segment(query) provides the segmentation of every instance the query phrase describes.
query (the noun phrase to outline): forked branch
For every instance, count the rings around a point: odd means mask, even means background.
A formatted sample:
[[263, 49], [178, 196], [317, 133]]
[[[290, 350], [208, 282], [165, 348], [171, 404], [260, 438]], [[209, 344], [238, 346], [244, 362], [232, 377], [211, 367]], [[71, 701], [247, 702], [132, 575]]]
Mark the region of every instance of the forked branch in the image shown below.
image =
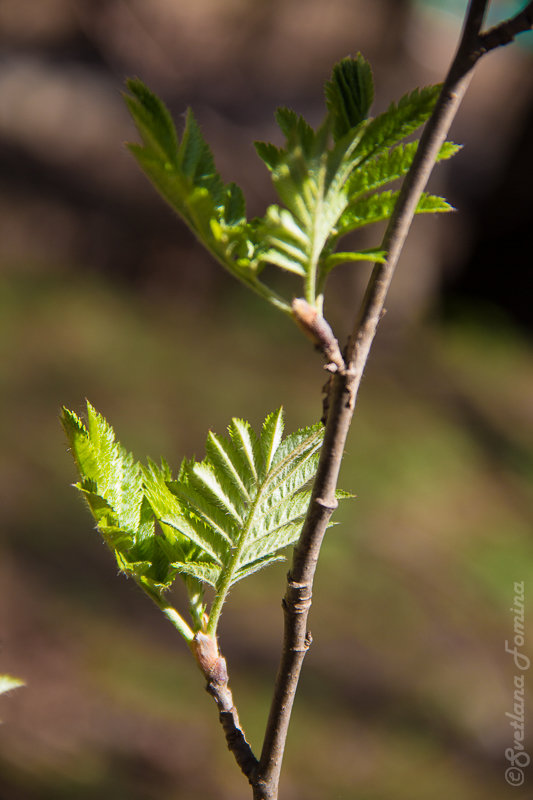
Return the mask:
[[481, 27], [488, 4], [488, 0], [470, 0], [459, 45], [435, 108], [423, 132], [415, 158], [405, 180], [384, 237], [382, 248], [387, 254], [386, 262], [375, 264], [352, 334], [347, 343], [344, 356], [345, 368], [338, 370], [333, 378], [325, 437], [308, 512], [299, 542], [295, 549], [283, 604], [285, 627], [282, 653], [260, 761], [253, 778], [254, 800], [276, 800], [282, 760], [291, 712], [302, 663], [311, 640], [306, 623], [311, 605], [313, 581], [321, 543], [331, 515], [336, 505], [335, 493], [341, 461], [361, 379], [378, 325], [383, 313], [386, 296], [419, 200], [471, 78], [472, 70], [480, 57], [490, 50], [508, 43], [518, 34], [533, 27], [533, 2], [529, 3], [519, 14], [482, 34]]

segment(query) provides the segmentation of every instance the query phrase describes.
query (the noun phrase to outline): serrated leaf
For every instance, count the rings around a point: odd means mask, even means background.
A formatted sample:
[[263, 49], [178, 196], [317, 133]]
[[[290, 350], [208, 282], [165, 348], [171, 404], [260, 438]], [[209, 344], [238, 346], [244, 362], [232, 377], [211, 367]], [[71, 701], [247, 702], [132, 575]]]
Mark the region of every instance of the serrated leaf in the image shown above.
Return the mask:
[[[215, 587], [216, 594], [210, 614], [208, 628], [211, 633], [215, 631], [221, 609], [228, 591], [238, 580], [279, 559], [279, 551], [295, 541], [298, 537], [310, 497], [308, 486], [315, 472], [324, 428], [317, 426], [299, 431], [283, 440], [283, 411], [279, 409], [266, 417], [259, 437], [247, 421], [234, 418], [228, 428], [229, 440], [210, 432], [203, 462], [184, 462], [178, 479], [166, 484], [179, 506], [179, 515], [191, 526], [201, 525], [205, 550], [193, 558], [173, 560], [172, 567], [180, 573]], [[176, 525], [186, 536], [186, 527], [178, 519], [162, 514], [162, 523]], [[211, 538], [226, 545], [208, 548], [207, 540]], [[196, 530], [194, 543], [200, 542]]]
[[282, 438], [284, 427], [283, 410], [280, 406], [278, 410], [268, 415], [263, 424], [260, 440], [260, 444], [263, 461], [264, 469], [267, 473], [272, 465], [275, 454], [280, 444]]
[[443, 198], [438, 196], [423, 193], [420, 198], [415, 213], [447, 213], [456, 209]]
[[403, 96], [397, 104], [391, 103], [388, 109], [370, 122], [366, 128], [359, 149], [359, 161], [373, 156], [387, 148], [395, 145], [418, 129], [429, 117], [432, 112], [441, 90], [441, 85], [434, 85], [415, 90]]
[[71, 447], [71, 451], [79, 471], [85, 481], [89, 481], [96, 484], [101, 480], [102, 476], [97, 457], [89, 437], [89, 434], [82, 420], [73, 412], [65, 408], [62, 409], [61, 421]]
[[141, 136], [143, 144], [128, 144], [129, 150], [159, 192], [218, 261], [236, 277], [270, 302], [290, 314], [290, 305], [259, 281], [254, 257], [255, 241], [246, 218], [244, 195], [233, 182], [225, 186], [216, 169], [212, 153], [191, 110], [187, 110], [184, 128], [180, 141], [169, 113], [164, 105], [141, 81], [128, 81], [128, 86], [133, 95], [124, 97]]
[[[415, 141], [405, 145], [401, 144], [380, 154], [375, 158], [367, 161], [353, 173], [350, 179], [348, 189], [351, 204], [361, 195], [377, 189], [405, 175], [410, 167], [419, 143]], [[459, 151], [460, 147], [451, 142], [445, 142], [442, 146], [436, 160], [440, 161], [451, 157]]]
[[244, 196], [242, 190], [234, 183], [229, 183], [224, 189], [223, 217], [225, 225], [232, 227], [243, 225], [246, 221], [246, 206]]
[[183, 132], [180, 146], [178, 152], [178, 160], [177, 169], [189, 183], [190, 187], [201, 188], [207, 191], [215, 206], [220, 205], [223, 197], [224, 185], [215, 167], [213, 156], [210, 148], [203, 136], [191, 109], [187, 109], [185, 127]]
[[177, 158], [178, 139], [175, 127], [169, 112], [159, 98], [153, 93], [139, 79], [131, 79], [127, 81], [127, 86], [134, 97], [125, 96], [126, 103], [142, 137], [146, 148], [159, 157], [163, 162], [167, 162], [171, 165], [175, 165]]
[[369, 249], [364, 251], [358, 251], [340, 252], [334, 253], [327, 257], [324, 264], [324, 271], [328, 271], [338, 264], [359, 261], [369, 261], [375, 263], [385, 263], [387, 255], [386, 251]]
[[[114, 432], [103, 417], [87, 402], [87, 427], [73, 412], [63, 409], [62, 421], [82, 480], [80, 488], [88, 489], [86, 481], [90, 483], [89, 494], [97, 495], [112, 511], [117, 526], [126, 531], [139, 531], [141, 522], [141, 506], [143, 498], [142, 481], [140, 465], [134, 461], [132, 456], [116, 442]], [[104, 504], [93, 499], [93, 505], [97, 518], [102, 512]]]
[[236, 418], [234, 418], [231, 423], [228, 429], [231, 440], [234, 446], [240, 454], [242, 458], [242, 462], [247, 473], [247, 481], [245, 481], [248, 485], [257, 482], [261, 468], [261, 454], [259, 442], [256, 435], [251, 426], [247, 421]]
[[[440, 91], [440, 85], [410, 92], [373, 120], [367, 118], [373, 95], [372, 75], [368, 64], [361, 55], [354, 59], [344, 59], [334, 67], [332, 76], [325, 87], [328, 115], [324, 124], [314, 131], [303, 118], [290, 109], [279, 109], [276, 118], [286, 140], [283, 149], [264, 143], [256, 143], [256, 150], [271, 172], [274, 187], [286, 208], [270, 205], [263, 219], [256, 226], [259, 243], [256, 249], [254, 263], [260, 271], [266, 262], [303, 277], [305, 298], [310, 305], [320, 308], [324, 283], [331, 269], [339, 263], [365, 260], [365, 255], [357, 251], [352, 254], [335, 252], [343, 235], [357, 228], [390, 217], [396, 198], [392, 193], [373, 194], [381, 187], [406, 175], [418, 144], [397, 145], [400, 141], [418, 128], [429, 117]], [[439, 158], [450, 157], [456, 148], [445, 144]], [[369, 251], [371, 260], [381, 261], [385, 256], [374, 248]], [[333, 146], [329, 145], [327, 139], [329, 127], [333, 133]]]
[[268, 168], [268, 169], [272, 171], [276, 169], [283, 157], [283, 150], [270, 143], [258, 141], [254, 142], [254, 144], [256, 151], [259, 156]]
[[207, 562], [197, 561], [189, 562], [175, 562], [171, 565], [180, 574], [192, 577], [215, 588], [220, 575], [220, 568], [216, 565]]
[[206, 454], [217, 473], [225, 472], [234, 487], [227, 486], [228, 497], [233, 498], [234, 504], [238, 507], [251, 500], [243, 478], [246, 462], [241, 453], [232, 443], [225, 438], [209, 432], [206, 445]]
[[[216, 589], [207, 629], [214, 635], [222, 606], [229, 590], [238, 580], [279, 559], [279, 551], [297, 541], [310, 499], [309, 484], [316, 471], [324, 430], [322, 424], [299, 430], [283, 439], [283, 413], [281, 407], [267, 416], [258, 435], [247, 421], [234, 418], [228, 427], [229, 439], [210, 432], [203, 461], [183, 461], [175, 480], [167, 463], [150, 462], [142, 468], [116, 439], [113, 429], [91, 405], [87, 403], [87, 424], [83, 423], [73, 412], [64, 410], [63, 421], [80, 474], [78, 488], [84, 496], [105, 542], [114, 553], [120, 569], [132, 577], [165, 611], [188, 641], [194, 635], [177, 613], [162, 602], [161, 593], [169, 589], [178, 573], [185, 580], [194, 626], [204, 627], [204, 608], [201, 585], [207, 583]], [[154, 528], [157, 520], [160, 532]]]
[[236, 570], [230, 585], [232, 586], [244, 578], [245, 578], [274, 563], [284, 561], [287, 559], [283, 556], [279, 555], [270, 555], [258, 559]]
[[349, 205], [339, 220], [337, 227], [338, 232], [340, 236], [364, 226], [389, 218], [393, 210], [400, 192], [388, 191], [362, 198]]
[[[393, 192], [387, 191], [357, 200], [347, 208], [339, 221], [338, 227], [339, 235], [343, 235], [349, 232], [373, 223], [388, 219], [392, 213], [400, 192]], [[423, 193], [418, 202], [415, 213], [445, 213], [455, 209], [443, 198]]]
[[[327, 116], [316, 130], [300, 115], [290, 108], [278, 108], [275, 116], [285, 139], [284, 147], [256, 141], [256, 151], [267, 167], [283, 206], [271, 205], [262, 219], [247, 220], [243, 192], [233, 184], [225, 185], [216, 169], [210, 149], [190, 108], [187, 112], [181, 142], [166, 108], [139, 80], [128, 84], [133, 96], [126, 100], [143, 139], [143, 146], [129, 145], [132, 153], [156, 187], [218, 261], [243, 283], [292, 317], [291, 304], [258, 279], [268, 263], [303, 279], [303, 296], [311, 306], [321, 310], [324, 284], [330, 271], [339, 262], [364, 260], [357, 250], [351, 257], [336, 253], [340, 238], [353, 229], [387, 217], [393, 206], [384, 199], [369, 200], [369, 194], [406, 174], [416, 148], [416, 142], [403, 146], [398, 143], [418, 128], [430, 115], [440, 91], [440, 85], [411, 91], [374, 119], [367, 118], [374, 94], [370, 65], [360, 56], [344, 59], [334, 66], [330, 80], [325, 85]], [[454, 145], [444, 145], [439, 158], [447, 158], [457, 150]], [[354, 204], [359, 200], [365, 200], [356, 209]]]
[[142, 579], [154, 588], [170, 585], [169, 561], [160, 547], [155, 532], [154, 514], [145, 494], [141, 467], [117, 441], [113, 430], [107, 421], [87, 402], [87, 422], [86, 426], [72, 411], [64, 410], [62, 420], [81, 479], [77, 487], [81, 491], [96, 522], [103, 539], [114, 554], [120, 569], [134, 576], [138, 582]]
[[331, 80], [326, 83], [325, 90], [326, 102], [328, 110], [333, 122], [333, 134], [336, 141], [367, 118], [373, 99], [374, 91], [372, 73], [369, 63], [359, 53], [356, 58], [344, 58], [334, 66]]
[[302, 115], [299, 115], [290, 108], [282, 107], [277, 109], [276, 114], [276, 120], [281, 130], [286, 137], [289, 143], [296, 147], [301, 148], [305, 156], [309, 156], [313, 153], [316, 142], [316, 133]]

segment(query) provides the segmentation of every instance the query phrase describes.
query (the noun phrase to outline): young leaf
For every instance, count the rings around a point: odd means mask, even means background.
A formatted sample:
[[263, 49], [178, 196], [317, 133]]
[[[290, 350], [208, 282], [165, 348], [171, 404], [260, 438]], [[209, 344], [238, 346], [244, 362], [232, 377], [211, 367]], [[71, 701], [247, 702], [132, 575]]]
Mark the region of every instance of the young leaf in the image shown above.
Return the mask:
[[[341, 217], [338, 224], [337, 229], [340, 236], [367, 225], [384, 220], [389, 218], [395, 206], [399, 192], [386, 191], [379, 194], [374, 194], [356, 201], [348, 207]], [[442, 198], [423, 193], [420, 198], [415, 213], [442, 213], [454, 210], [452, 206]]]
[[[280, 551], [298, 539], [310, 498], [309, 484], [316, 471], [323, 434], [322, 425], [300, 430], [283, 439], [283, 414], [280, 408], [267, 416], [258, 436], [247, 421], [234, 418], [228, 428], [229, 438], [209, 433], [204, 461], [183, 461], [176, 479], [164, 461], [159, 466], [150, 460], [144, 468], [117, 442], [113, 429], [88, 402], [86, 424], [74, 413], [64, 408], [62, 420], [80, 476], [77, 486], [86, 500], [104, 539], [114, 553], [120, 570], [132, 576], [169, 617], [189, 641], [193, 634], [177, 612], [165, 603], [161, 594], [171, 586], [178, 574], [184, 579], [189, 597], [194, 630], [204, 629], [214, 636], [222, 607], [229, 590], [236, 582], [281, 558]], [[204, 583], [216, 589], [207, 624], [202, 589]]]
[[[153, 512], [146, 498], [141, 467], [133, 458], [116, 440], [113, 429], [91, 405], [87, 402], [87, 425], [72, 411], [63, 408], [62, 421], [80, 477], [76, 487], [83, 495], [105, 541], [114, 554], [120, 569], [156, 591], [171, 584], [173, 579], [168, 560], [155, 533], [155, 521]], [[190, 547], [188, 538], [185, 543]]]
[[127, 81], [127, 85], [133, 96], [125, 96], [125, 101], [144, 142], [146, 149], [150, 151], [162, 161], [167, 162], [171, 165], [175, 165], [178, 145], [176, 131], [169, 112], [159, 98], [154, 94], [138, 79], [131, 79]]
[[212, 153], [191, 110], [187, 111], [184, 129], [180, 140], [168, 111], [162, 102], [140, 80], [130, 80], [126, 83], [132, 95], [124, 97], [144, 144], [128, 144], [129, 150], [160, 193], [219, 262], [240, 280], [287, 313], [291, 313], [289, 305], [259, 281], [254, 263], [254, 243], [246, 218], [245, 203], [242, 191], [233, 183], [225, 185], [216, 169]]
[[[360, 53], [354, 58], [344, 58], [335, 66], [324, 88], [327, 113], [323, 123], [315, 129], [291, 108], [279, 108], [275, 116], [285, 140], [283, 147], [257, 141], [255, 149], [269, 170], [282, 205], [270, 205], [263, 217], [247, 221], [243, 193], [233, 184], [224, 185], [214, 166], [213, 156], [190, 109], [187, 113], [181, 143], [165, 106], [139, 80], [127, 83], [133, 96], [126, 99], [145, 146], [130, 145], [130, 149], [157, 188], [222, 265], [232, 272], [238, 279], [289, 315], [292, 306], [258, 279], [268, 263], [299, 277], [303, 282], [302, 296], [321, 314], [324, 284], [331, 269], [339, 263], [364, 260], [379, 248], [350, 253], [338, 252], [341, 237], [354, 229], [391, 216], [397, 194], [374, 192], [406, 174], [418, 145], [414, 142], [404, 145], [399, 143], [426, 121], [435, 105], [441, 86], [432, 86], [410, 92], [374, 119], [368, 118], [374, 92], [371, 67]], [[448, 158], [456, 152], [456, 145], [444, 144], [439, 158]], [[450, 207], [435, 201], [431, 210], [444, 211]], [[418, 207], [420, 212], [430, 210], [427, 199]]]
[[415, 90], [403, 96], [397, 104], [391, 103], [388, 110], [371, 120], [366, 128], [359, 147], [358, 158], [359, 164], [365, 159], [382, 151], [386, 148], [393, 146], [408, 136], [420, 127], [429, 117], [435, 105], [441, 90], [441, 85], [434, 85]]
[[372, 74], [370, 66], [360, 53], [355, 59], [345, 58], [334, 66], [331, 80], [326, 83], [325, 89], [326, 103], [333, 125], [333, 134], [336, 141], [358, 125], [367, 118], [373, 99], [374, 91]]
[[[341, 237], [358, 227], [390, 217], [398, 194], [391, 193], [373, 194], [379, 188], [403, 176], [410, 167], [417, 145], [415, 141], [404, 146], [398, 143], [418, 128], [429, 116], [440, 91], [439, 85], [411, 92], [373, 120], [367, 118], [373, 97], [373, 85], [370, 67], [360, 54], [356, 59], [346, 58], [334, 67], [332, 77], [325, 87], [328, 114], [323, 124], [315, 132], [302, 117], [287, 109], [278, 110], [277, 120], [286, 139], [283, 149], [262, 143], [256, 143], [256, 150], [271, 172], [274, 187], [286, 207], [270, 206], [262, 221], [256, 223], [256, 236], [263, 243], [255, 250], [255, 262], [259, 270], [267, 262], [303, 277], [305, 300], [320, 311], [325, 280], [333, 267], [341, 262], [365, 260], [365, 253], [336, 253]], [[450, 157], [458, 148], [447, 142], [441, 150], [440, 159]], [[333, 133], [333, 146], [327, 141], [330, 128]], [[443, 203], [433, 209], [445, 211]], [[418, 211], [430, 210], [422, 204]]]
[[91, 509], [97, 518], [107, 517], [109, 525], [115, 526], [128, 534], [145, 534], [146, 519], [141, 519], [141, 507], [143, 499], [142, 481], [140, 465], [134, 462], [133, 457], [116, 442], [113, 430], [102, 416], [87, 401], [87, 426], [71, 411], [63, 408], [62, 421], [81, 479], [77, 488], [84, 492]]
[[[410, 167], [419, 143], [415, 141], [386, 150], [374, 158], [366, 160], [352, 175], [349, 182], [348, 191], [350, 198], [350, 205], [363, 194], [368, 193], [396, 180], [406, 174]], [[451, 142], [445, 142], [442, 146], [437, 159], [439, 161], [452, 157], [461, 147]]]

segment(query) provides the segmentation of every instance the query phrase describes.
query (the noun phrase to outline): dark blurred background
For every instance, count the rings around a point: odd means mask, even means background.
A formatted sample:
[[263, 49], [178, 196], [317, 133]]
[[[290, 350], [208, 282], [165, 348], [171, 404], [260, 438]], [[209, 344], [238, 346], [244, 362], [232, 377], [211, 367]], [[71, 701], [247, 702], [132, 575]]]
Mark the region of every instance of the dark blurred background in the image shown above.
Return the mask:
[[[72, 488], [75, 477], [57, 416], [63, 403], [81, 412], [85, 396], [112, 422], [123, 443], [140, 457], [163, 455], [173, 464], [202, 450], [208, 428], [222, 432], [232, 415], [247, 416], [254, 424], [283, 402], [289, 430], [316, 421], [321, 412], [322, 362], [288, 321], [247, 293], [209, 259], [140, 173], [122, 143], [137, 138], [120, 96], [126, 76], [139, 76], [162, 96], [178, 120], [192, 104], [225, 179], [242, 184], [253, 215], [274, 200], [269, 180], [252, 146], [253, 139], [279, 139], [272, 116], [278, 105], [290, 105], [316, 124], [324, 113], [322, 88], [336, 60], [361, 50], [374, 67], [377, 113], [414, 86], [441, 81], [454, 51], [466, 2], [420, 3], [396, 0], [194, 0], [0, 0], [0, 272], [1, 422], [0, 670], [22, 677], [28, 686], [0, 698], [0, 800], [189, 800], [237, 800], [250, 794], [226, 749], [213, 706], [183, 641], [115, 567]], [[521, 789], [505, 784], [505, 750], [512, 746], [513, 660], [503, 647], [513, 636], [513, 583], [526, 581], [526, 625], [533, 614], [533, 406], [531, 270], [533, 147], [533, 48], [530, 35], [482, 60], [450, 136], [465, 149], [432, 177], [431, 189], [448, 197], [459, 213], [416, 220], [398, 272], [365, 378], [340, 483], [358, 497], [343, 507], [324, 545], [310, 624], [315, 642], [306, 660], [288, 744], [281, 795], [285, 800], [449, 800], [531, 798], [532, 772]], [[253, 746], [259, 749], [277, 663], [282, 624], [280, 606], [286, 567], [281, 564], [236, 587], [227, 605], [220, 630], [237, 703]], [[351, 265], [333, 275], [326, 312], [341, 338], [347, 334], [369, 267]], [[377, 245], [381, 230], [370, 231], [362, 246]], [[497, 18], [518, 4], [493, 3]]]

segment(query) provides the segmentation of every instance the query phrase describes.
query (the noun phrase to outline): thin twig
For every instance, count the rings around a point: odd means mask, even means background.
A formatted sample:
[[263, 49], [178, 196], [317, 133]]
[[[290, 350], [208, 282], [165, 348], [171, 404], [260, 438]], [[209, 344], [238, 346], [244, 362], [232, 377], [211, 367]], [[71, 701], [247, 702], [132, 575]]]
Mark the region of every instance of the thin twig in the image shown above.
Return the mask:
[[191, 649], [199, 667], [206, 679], [206, 690], [214, 699], [219, 711], [219, 719], [224, 731], [228, 748], [233, 754], [237, 763], [246, 777], [252, 782], [252, 778], [258, 766], [258, 762], [246, 738], [242, 728], [229, 686], [229, 682], [226, 661], [219, 651], [216, 639], [208, 635], [198, 632], [190, 644]]
[[496, 25], [480, 35], [479, 37], [482, 47], [484, 53], [501, 46], [506, 45], [513, 41], [518, 34], [529, 30], [533, 28], [533, 2], [529, 2], [527, 6], [513, 17]]
[[255, 800], [276, 800], [282, 760], [291, 712], [302, 663], [311, 641], [307, 621], [312, 599], [313, 580], [322, 540], [333, 510], [336, 506], [335, 493], [344, 447], [354, 410], [357, 394], [372, 342], [384, 310], [385, 299], [419, 200], [470, 80], [472, 68], [485, 52], [512, 39], [515, 34], [531, 27], [532, 2], [514, 18], [484, 34], [480, 32], [488, 2], [484, 0], [471, 0], [467, 12], [459, 46], [433, 113], [424, 129], [415, 158], [403, 184], [398, 201], [386, 231], [382, 248], [388, 255], [386, 263], [375, 265], [352, 335], [348, 341], [345, 353], [346, 368], [339, 370], [334, 376], [324, 442], [309, 508], [299, 542], [295, 549], [283, 604], [285, 628], [282, 653], [260, 761], [252, 782]]

